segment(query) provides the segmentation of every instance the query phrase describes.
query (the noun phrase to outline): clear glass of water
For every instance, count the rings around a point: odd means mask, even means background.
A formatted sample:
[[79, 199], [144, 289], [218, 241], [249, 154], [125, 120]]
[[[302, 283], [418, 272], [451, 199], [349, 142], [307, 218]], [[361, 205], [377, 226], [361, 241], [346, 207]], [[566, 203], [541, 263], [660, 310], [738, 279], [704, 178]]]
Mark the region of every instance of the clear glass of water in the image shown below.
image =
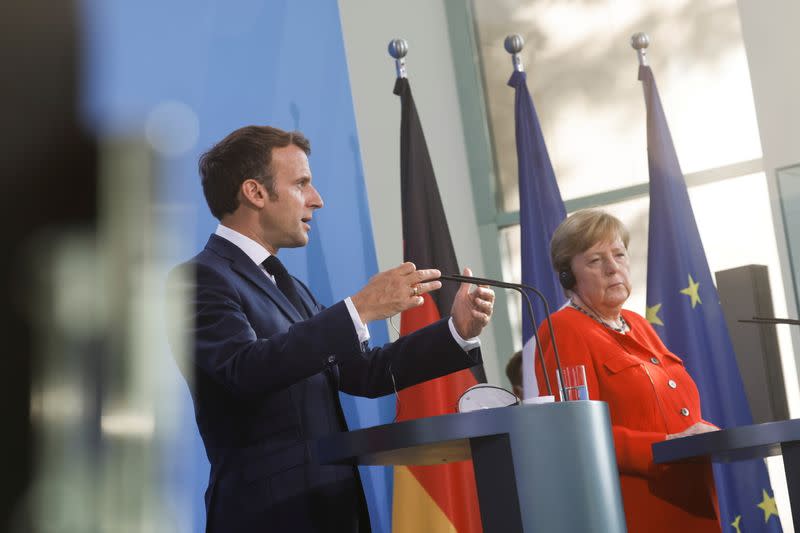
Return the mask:
[[[557, 371], [559, 396], [561, 401], [589, 400], [589, 396], [584, 365], [576, 365], [563, 367], [563, 386], [564, 392], [562, 393], [562, 377]], [[566, 398], [562, 397], [566, 393]]]

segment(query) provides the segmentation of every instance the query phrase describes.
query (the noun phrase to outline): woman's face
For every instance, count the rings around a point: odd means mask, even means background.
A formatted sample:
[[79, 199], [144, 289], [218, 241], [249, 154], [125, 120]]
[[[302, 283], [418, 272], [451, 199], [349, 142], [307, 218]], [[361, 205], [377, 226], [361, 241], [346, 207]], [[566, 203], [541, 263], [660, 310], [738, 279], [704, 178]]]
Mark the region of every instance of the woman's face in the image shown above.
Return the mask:
[[619, 237], [611, 241], [597, 243], [585, 251], [573, 257], [571, 267], [575, 277], [576, 283], [572, 290], [588, 305], [605, 317], [616, 317], [624, 303], [630, 295], [629, 266], [627, 249]]

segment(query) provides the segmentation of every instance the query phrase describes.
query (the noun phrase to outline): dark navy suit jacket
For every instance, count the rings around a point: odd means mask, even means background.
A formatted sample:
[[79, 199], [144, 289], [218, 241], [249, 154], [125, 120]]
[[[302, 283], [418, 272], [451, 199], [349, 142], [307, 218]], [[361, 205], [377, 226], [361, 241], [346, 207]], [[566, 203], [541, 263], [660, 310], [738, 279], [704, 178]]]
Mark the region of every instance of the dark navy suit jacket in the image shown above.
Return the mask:
[[192, 356], [179, 364], [192, 394], [196, 419], [211, 466], [209, 485], [206, 492], [207, 532], [345, 532], [370, 530], [357, 469], [350, 466], [322, 466], [314, 459], [312, 441], [326, 434], [347, 430], [336, 389], [355, 395], [374, 397], [392, 393], [391, 371], [399, 389], [480, 363], [479, 349], [466, 353], [453, 339], [445, 319], [378, 349], [361, 346], [344, 301], [327, 308], [322, 307], [303, 284], [296, 280], [297, 291], [312, 317], [304, 321], [289, 301], [242, 250], [225, 239], [213, 234], [202, 252], [170, 273], [169, 288], [187, 298], [190, 305], [189, 321], [171, 328], [172, 335], [183, 335], [193, 343]]

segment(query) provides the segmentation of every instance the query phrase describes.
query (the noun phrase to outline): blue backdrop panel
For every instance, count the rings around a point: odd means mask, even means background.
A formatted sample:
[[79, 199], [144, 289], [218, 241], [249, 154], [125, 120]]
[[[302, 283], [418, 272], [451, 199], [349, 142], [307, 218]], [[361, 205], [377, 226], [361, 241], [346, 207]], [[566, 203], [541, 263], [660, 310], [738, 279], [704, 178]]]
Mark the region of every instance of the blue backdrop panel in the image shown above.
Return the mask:
[[[178, 129], [188, 147], [157, 155], [158, 199], [161, 223], [177, 231], [181, 238], [163, 253], [166, 266], [186, 259], [201, 248], [216, 225], [205, 205], [195, 165], [200, 154], [233, 129], [249, 124], [266, 124], [303, 131], [312, 141], [311, 165], [315, 183], [326, 204], [315, 216], [309, 247], [280, 253], [288, 268], [311, 286], [320, 301], [330, 304], [357, 291], [377, 269], [337, 3], [333, 0], [297, 2], [287, 0], [193, 1], [182, 0], [131, 2], [124, 0], [84, 0], [85, 46], [84, 113], [89, 126], [99, 135], [142, 136], [154, 109], [166, 102], [179, 102], [190, 125]], [[164, 343], [164, 398], [158, 400], [178, 405], [181, 413], [176, 431], [157, 431], [162, 439], [162, 491], [174, 509], [189, 509], [189, 517], [177, 518], [182, 530], [202, 531], [204, 526], [202, 496], [209, 467], [194, 422], [190, 399]], [[374, 531], [391, 531], [391, 469], [371, 468], [362, 471]], [[390, 422], [394, 414], [394, 399], [366, 400], [343, 396], [343, 405], [351, 428]], [[384, 323], [370, 325], [373, 344], [389, 340]]]

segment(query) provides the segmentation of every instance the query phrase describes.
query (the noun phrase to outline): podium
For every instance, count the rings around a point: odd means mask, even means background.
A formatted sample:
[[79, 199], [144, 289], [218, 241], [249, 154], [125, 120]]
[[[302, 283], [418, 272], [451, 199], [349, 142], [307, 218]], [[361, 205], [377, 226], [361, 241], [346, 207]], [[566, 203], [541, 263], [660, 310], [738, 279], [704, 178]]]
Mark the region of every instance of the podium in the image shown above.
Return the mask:
[[760, 458], [782, 454], [792, 512], [792, 518], [795, 530], [800, 532], [800, 419], [789, 420], [744, 426], [656, 443], [652, 446], [655, 463], [661, 463], [709, 460], [716, 462], [727, 462]]
[[386, 465], [432, 465], [472, 459], [474, 469], [483, 528], [486, 533], [541, 532], [571, 531], [613, 533], [626, 531], [607, 403], [595, 401], [574, 401], [491, 409], [419, 419], [331, 435], [316, 441], [316, 454], [321, 464]]

